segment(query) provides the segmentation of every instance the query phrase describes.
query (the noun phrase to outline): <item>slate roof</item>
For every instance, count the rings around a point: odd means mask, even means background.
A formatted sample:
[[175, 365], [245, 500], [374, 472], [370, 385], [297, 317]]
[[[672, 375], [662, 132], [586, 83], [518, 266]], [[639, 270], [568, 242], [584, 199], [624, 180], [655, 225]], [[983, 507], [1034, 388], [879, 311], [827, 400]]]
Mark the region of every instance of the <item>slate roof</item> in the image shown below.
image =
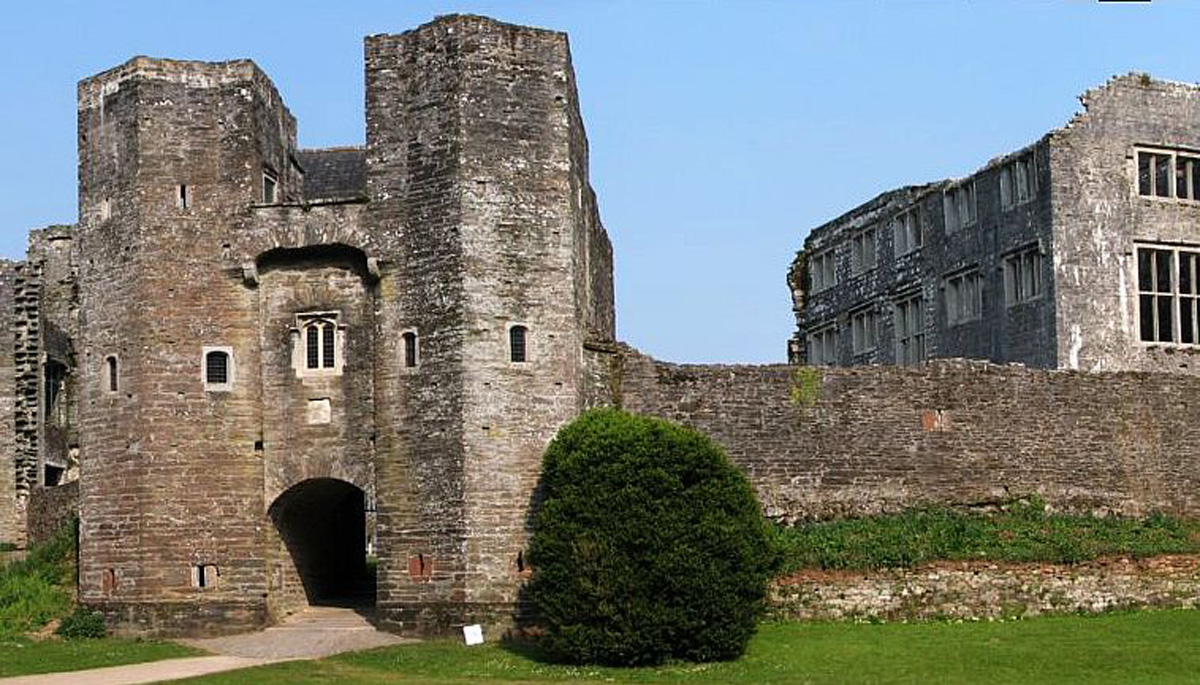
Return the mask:
[[334, 148], [297, 151], [296, 158], [305, 173], [305, 184], [304, 193], [307, 201], [355, 199], [366, 196], [365, 149], [361, 147]]

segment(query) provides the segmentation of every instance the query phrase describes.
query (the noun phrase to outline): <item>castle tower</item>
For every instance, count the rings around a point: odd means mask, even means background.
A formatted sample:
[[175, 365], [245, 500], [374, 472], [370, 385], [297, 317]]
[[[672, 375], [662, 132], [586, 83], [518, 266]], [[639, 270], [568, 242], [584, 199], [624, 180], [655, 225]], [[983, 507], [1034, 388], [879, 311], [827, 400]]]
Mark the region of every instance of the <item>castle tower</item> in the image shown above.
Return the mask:
[[[522, 558], [542, 453], [555, 432], [584, 406], [584, 344], [613, 339], [611, 253], [587, 178], [587, 153], [565, 35], [456, 15], [403, 34], [367, 38], [367, 148], [297, 151], [295, 123], [267, 78], [251, 62], [197, 63], [138, 58], [79, 84], [80, 172], [78, 389], [81, 478], [81, 598], [127, 632], [180, 633], [229, 632], [264, 624], [307, 604], [343, 597], [374, 599], [385, 626], [407, 633], [441, 633], [465, 622], [509, 623], [528, 570]], [[365, 557], [369, 539], [380, 563], [373, 588]]]
[[[474, 16], [450, 16], [404, 34], [373, 36], [366, 39], [368, 221], [389, 253], [380, 288], [381, 362], [378, 366], [379, 613], [386, 624], [405, 632], [434, 632], [469, 622], [504, 623], [512, 616], [527, 569], [522, 556], [542, 452], [559, 427], [577, 414], [582, 404], [583, 345], [590, 338], [613, 338], [611, 251], [588, 184], [586, 149], [566, 34], [509, 25]], [[396, 368], [405, 329], [420, 335], [419, 367]]]
[[[138, 58], [79, 84], [80, 336], [81, 601], [103, 609], [113, 623], [131, 630], [187, 632], [255, 626], [266, 621], [267, 572], [264, 539], [261, 387], [255, 369], [261, 342], [255, 291], [245, 286], [239, 265], [245, 253], [256, 253], [251, 209], [274, 184], [277, 195], [296, 194], [300, 179], [288, 156], [295, 147], [295, 124], [267, 78], [248, 60], [211, 64]], [[225, 372], [205, 366], [211, 350], [225, 353]]]

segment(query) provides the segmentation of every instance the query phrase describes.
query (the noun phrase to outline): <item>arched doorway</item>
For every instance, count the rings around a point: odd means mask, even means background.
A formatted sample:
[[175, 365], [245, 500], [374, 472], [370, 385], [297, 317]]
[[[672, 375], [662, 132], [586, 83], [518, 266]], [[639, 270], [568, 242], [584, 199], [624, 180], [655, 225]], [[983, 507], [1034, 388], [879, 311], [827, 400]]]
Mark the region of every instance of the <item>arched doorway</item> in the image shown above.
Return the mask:
[[297, 602], [301, 601], [298, 590], [302, 588], [304, 599], [311, 605], [361, 606], [374, 604], [375, 585], [374, 570], [368, 567], [366, 549], [366, 499], [363, 490], [345, 481], [329, 478], [303, 480], [282, 493], [270, 507], [269, 514], [290, 559], [281, 559], [280, 590], [284, 596], [294, 595]]

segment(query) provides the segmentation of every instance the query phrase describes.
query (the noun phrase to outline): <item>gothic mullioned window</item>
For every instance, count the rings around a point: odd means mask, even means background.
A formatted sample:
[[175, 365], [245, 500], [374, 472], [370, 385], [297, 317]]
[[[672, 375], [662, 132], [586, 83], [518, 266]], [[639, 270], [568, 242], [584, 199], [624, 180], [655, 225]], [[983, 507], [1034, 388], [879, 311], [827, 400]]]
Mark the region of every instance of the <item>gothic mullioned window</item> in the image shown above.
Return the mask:
[[344, 332], [337, 312], [314, 312], [296, 315], [296, 327], [293, 330], [293, 367], [298, 376], [340, 375], [343, 362], [343, 344]]

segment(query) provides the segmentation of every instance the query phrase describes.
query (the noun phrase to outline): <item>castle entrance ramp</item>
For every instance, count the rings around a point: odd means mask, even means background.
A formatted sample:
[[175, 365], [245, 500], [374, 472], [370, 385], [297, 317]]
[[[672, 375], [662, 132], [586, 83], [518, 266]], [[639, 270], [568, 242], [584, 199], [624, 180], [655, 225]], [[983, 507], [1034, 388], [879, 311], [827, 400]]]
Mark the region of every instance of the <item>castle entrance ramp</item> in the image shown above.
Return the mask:
[[374, 571], [367, 565], [365, 493], [361, 489], [345, 481], [329, 478], [316, 478], [297, 483], [279, 496], [268, 510], [281, 544], [273, 590], [277, 606], [287, 612], [309, 605], [342, 606], [374, 606], [375, 592]]

